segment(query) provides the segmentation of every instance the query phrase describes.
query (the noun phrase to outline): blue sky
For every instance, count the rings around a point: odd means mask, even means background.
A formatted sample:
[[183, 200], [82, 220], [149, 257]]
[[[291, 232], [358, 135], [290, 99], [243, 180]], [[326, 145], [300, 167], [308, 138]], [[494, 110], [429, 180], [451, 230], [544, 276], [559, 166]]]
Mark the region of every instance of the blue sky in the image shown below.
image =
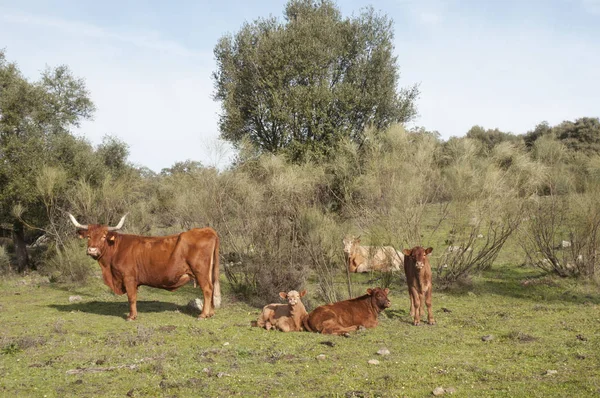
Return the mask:
[[[45, 66], [68, 65], [77, 76], [85, 78], [98, 109], [94, 121], [84, 123], [77, 132], [97, 145], [105, 134], [114, 135], [130, 145], [130, 161], [157, 171], [187, 159], [197, 160], [206, 165], [225, 165], [231, 153], [227, 145], [219, 141], [217, 123], [220, 106], [212, 100], [213, 86], [211, 75], [215, 68], [213, 49], [220, 36], [236, 32], [244, 22], [270, 15], [281, 17], [286, 1], [150, 1], [0, 0], [0, 48], [4, 48], [8, 59], [16, 62], [27, 78], [36, 79]], [[419, 116], [413, 124], [440, 132], [443, 138], [463, 135], [475, 124], [522, 134], [544, 120], [552, 124], [585, 116], [600, 117], [600, 0], [380, 0], [376, 2], [349, 0], [337, 2], [345, 17], [370, 4], [394, 20], [395, 46], [403, 86], [420, 83]]]

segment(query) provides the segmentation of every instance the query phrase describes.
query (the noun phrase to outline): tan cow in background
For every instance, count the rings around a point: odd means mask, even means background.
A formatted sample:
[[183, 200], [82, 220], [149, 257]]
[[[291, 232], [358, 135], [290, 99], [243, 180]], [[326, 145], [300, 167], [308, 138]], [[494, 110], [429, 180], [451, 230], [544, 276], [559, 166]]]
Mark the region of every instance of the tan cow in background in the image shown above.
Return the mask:
[[372, 271], [395, 271], [399, 270], [403, 267], [404, 259], [404, 254], [391, 246], [360, 246], [360, 237], [356, 238], [352, 237], [347, 237], [343, 239], [344, 248], [344, 252], [350, 272], [355, 272], [360, 273]]

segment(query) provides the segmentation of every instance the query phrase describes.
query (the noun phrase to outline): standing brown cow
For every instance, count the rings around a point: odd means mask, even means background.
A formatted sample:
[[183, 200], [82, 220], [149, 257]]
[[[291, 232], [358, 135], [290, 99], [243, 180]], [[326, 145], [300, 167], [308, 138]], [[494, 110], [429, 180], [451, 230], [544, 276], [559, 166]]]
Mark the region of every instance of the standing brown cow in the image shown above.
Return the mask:
[[124, 225], [125, 215], [116, 227], [95, 224], [89, 225], [82, 225], [69, 213], [70, 219], [77, 228], [77, 232], [80, 238], [87, 238], [87, 254], [99, 262], [104, 281], [117, 295], [127, 293], [130, 310], [127, 320], [135, 320], [137, 316], [136, 298], [138, 286], [143, 285], [173, 291], [194, 279], [203, 291], [204, 303], [199, 319], [214, 316], [214, 308], [219, 308], [221, 299], [219, 277], [219, 238], [216, 232], [211, 228], [194, 229], [174, 235], [157, 237], [150, 237], [115, 233]]
[[361, 326], [367, 328], [375, 328], [378, 324], [378, 315], [381, 311], [390, 306], [390, 302], [387, 296], [389, 292], [388, 288], [382, 289], [378, 287], [373, 289], [367, 289], [367, 294], [353, 299], [338, 302], [317, 307], [303, 321], [304, 328], [308, 331], [339, 335], [358, 330]]
[[428, 313], [428, 323], [433, 326], [435, 322], [432, 311], [432, 272], [428, 257], [434, 248], [430, 247], [426, 249], [420, 246], [417, 246], [412, 249], [408, 249], [402, 250], [405, 256], [404, 261], [404, 265], [410, 301], [410, 315], [413, 317], [415, 326], [419, 325], [421, 316], [423, 315], [424, 304], [426, 304]]

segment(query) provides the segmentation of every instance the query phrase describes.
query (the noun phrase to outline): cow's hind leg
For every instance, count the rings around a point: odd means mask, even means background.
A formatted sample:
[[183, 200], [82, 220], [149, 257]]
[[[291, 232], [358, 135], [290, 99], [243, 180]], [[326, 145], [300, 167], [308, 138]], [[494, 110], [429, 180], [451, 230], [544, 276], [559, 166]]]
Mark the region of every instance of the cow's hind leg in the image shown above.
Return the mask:
[[128, 321], [134, 321], [137, 317], [137, 308], [136, 304], [137, 296], [137, 289], [138, 287], [135, 279], [130, 278], [125, 280], [124, 282], [127, 295], [130, 309], [129, 314], [127, 318]]
[[214, 309], [212, 304], [213, 292], [213, 284], [210, 279], [202, 278], [197, 278], [197, 280], [201, 289], [203, 293], [204, 301], [203, 309], [199, 316], [199, 320], [200, 319], [208, 318], [214, 315]]
[[354, 325], [352, 326], [346, 327], [339, 325], [334, 319], [330, 319], [323, 322], [322, 325], [323, 329], [321, 331], [322, 334], [342, 335], [346, 333], [351, 332], [358, 330], [358, 326]]

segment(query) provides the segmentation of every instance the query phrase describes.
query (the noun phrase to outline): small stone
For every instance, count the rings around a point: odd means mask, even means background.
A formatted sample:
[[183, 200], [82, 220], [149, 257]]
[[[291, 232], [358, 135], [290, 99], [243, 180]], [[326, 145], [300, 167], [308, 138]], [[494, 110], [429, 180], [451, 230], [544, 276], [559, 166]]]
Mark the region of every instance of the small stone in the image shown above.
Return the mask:
[[556, 370], [547, 370], [545, 374], [547, 376], [554, 375], [558, 373], [558, 371]]
[[379, 350], [378, 349], [377, 354], [384, 356], [390, 355], [390, 351], [388, 349], [384, 348]]
[[324, 360], [326, 359], [326, 355], [322, 354], [319, 355], [315, 358], [318, 360]]
[[490, 341], [494, 339], [494, 336], [492, 335], [486, 335], [481, 337], [481, 340], [485, 342], [486, 341]]
[[219, 378], [225, 377], [226, 376], [230, 376], [229, 374], [222, 372], [218, 372], [220, 373], [217, 373], [216, 377]]
[[78, 302], [82, 300], [82, 297], [78, 295], [73, 295], [75, 296], [70, 296], [69, 298], [69, 302], [73, 303], [74, 302]]
[[484, 237], [484, 235], [483, 234], [479, 234], [478, 233], [477, 238], [481, 238], [480, 239]]
[[443, 387], [437, 387], [433, 390], [432, 394], [435, 396], [439, 396], [444, 395], [445, 391]]
[[575, 337], [579, 340], [582, 341], [587, 341], [587, 338], [581, 334], [579, 334]]
[[449, 394], [453, 394], [457, 392], [456, 388], [452, 387], [447, 387], [449, 388], [445, 388], [445, 392]]
[[187, 305], [190, 308], [194, 310], [201, 311], [202, 311], [203, 307], [203, 302], [200, 298], [196, 298], [196, 299], [190, 301]]
[[368, 361], [368, 364], [374, 365], [378, 365], [380, 363], [379, 361], [375, 359], [372, 359]]
[[451, 313], [452, 311], [450, 309], [443, 307], [442, 306], [441, 310], [446, 313]]
[[477, 296], [474, 292], [470, 291], [466, 294], [468, 294], [468, 296], [474, 297], [478, 297]]
[[224, 344], [223, 342], [223, 346], [227, 346], [231, 343], [228, 342], [225, 342]]

